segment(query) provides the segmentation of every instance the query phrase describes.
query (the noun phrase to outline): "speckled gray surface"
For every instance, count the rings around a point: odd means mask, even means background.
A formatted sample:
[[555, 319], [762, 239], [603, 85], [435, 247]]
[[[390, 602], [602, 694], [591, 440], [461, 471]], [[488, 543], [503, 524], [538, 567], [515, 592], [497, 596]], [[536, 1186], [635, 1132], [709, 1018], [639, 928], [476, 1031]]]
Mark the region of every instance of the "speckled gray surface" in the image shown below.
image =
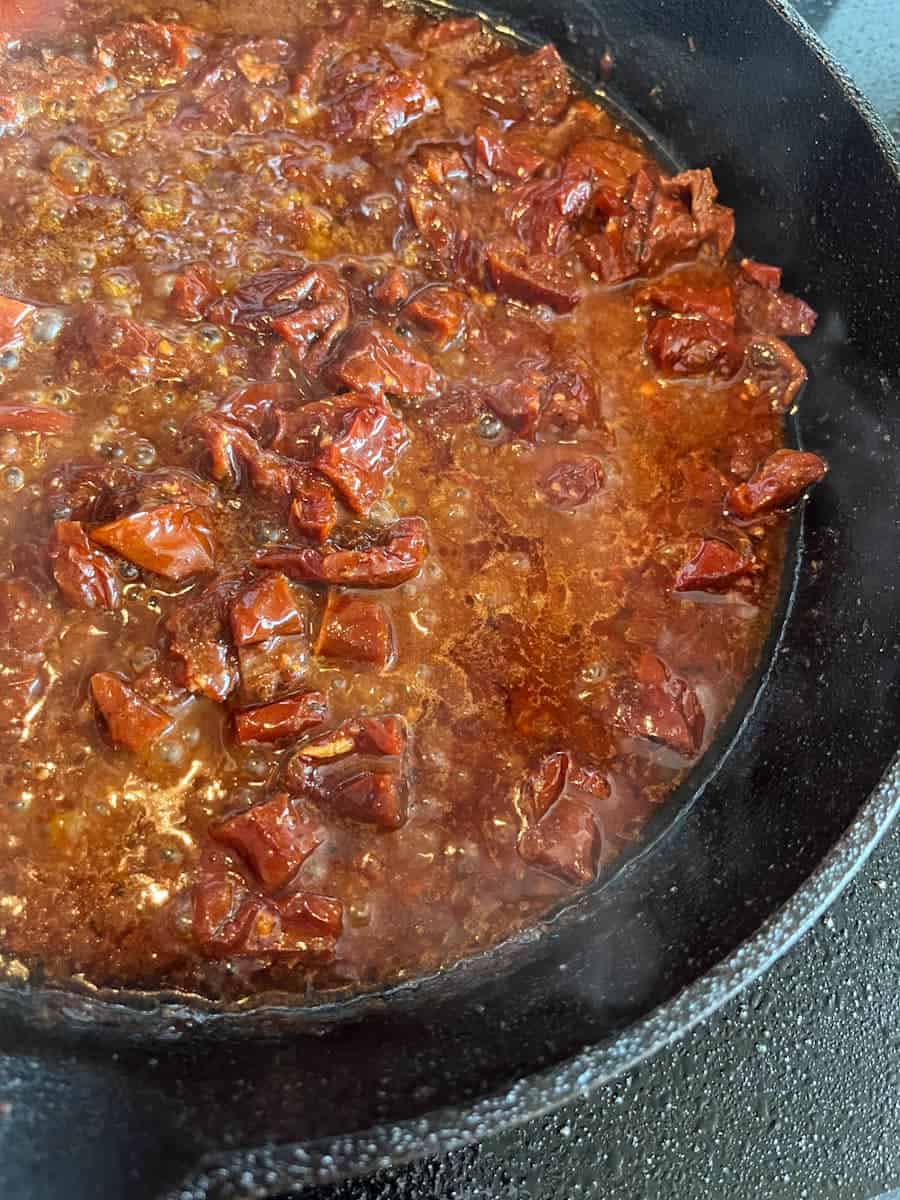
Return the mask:
[[[442, 1156], [381, 1172], [366, 1180], [302, 1190], [301, 1195], [319, 1200], [574, 1200], [597, 1196], [609, 1200], [699, 1200], [718, 1196], [736, 1200], [861, 1200], [900, 1195], [900, 831], [897, 826], [828, 914], [779, 964], [686, 1037], [617, 1080], [549, 1116]], [[900, 4], [897, 0], [807, 0], [796, 5], [872, 100], [900, 139]]]
[[893, 831], [841, 899], [784, 960], [687, 1037], [626, 1075], [550, 1116], [439, 1158], [380, 1173], [371, 1180], [303, 1191], [319, 1200], [421, 1200], [433, 1197], [461, 1200], [571, 1200], [591, 1196], [610, 1200], [698, 1200], [702, 1197], [868, 1200], [900, 1185], [900, 1006], [897, 989], [900, 953], [896, 922], [900, 911], [900, 830]]

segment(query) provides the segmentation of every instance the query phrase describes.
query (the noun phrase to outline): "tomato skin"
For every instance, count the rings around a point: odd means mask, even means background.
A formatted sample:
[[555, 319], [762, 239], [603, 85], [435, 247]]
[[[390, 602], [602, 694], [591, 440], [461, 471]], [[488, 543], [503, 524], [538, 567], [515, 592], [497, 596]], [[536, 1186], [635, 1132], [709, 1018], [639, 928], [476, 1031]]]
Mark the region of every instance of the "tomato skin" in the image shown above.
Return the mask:
[[211, 571], [216, 563], [212, 532], [207, 518], [201, 510], [180, 505], [164, 505], [151, 510], [136, 512], [92, 530], [91, 539], [139, 566], [176, 582], [194, 575]]

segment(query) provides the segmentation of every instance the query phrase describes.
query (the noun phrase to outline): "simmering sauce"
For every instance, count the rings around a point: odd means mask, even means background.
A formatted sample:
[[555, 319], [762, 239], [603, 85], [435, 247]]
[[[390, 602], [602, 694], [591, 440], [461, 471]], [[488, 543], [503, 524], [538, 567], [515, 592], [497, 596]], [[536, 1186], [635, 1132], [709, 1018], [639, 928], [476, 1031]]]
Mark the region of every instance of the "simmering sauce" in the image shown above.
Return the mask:
[[621, 850], [704, 750], [756, 664], [782, 568], [784, 513], [826, 469], [816, 456], [782, 448], [783, 412], [794, 404], [805, 370], [782, 338], [811, 331], [815, 313], [781, 288], [778, 268], [729, 256], [734, 224], [706, 169], [672, 175], [612, 116], [577, 93], [553, 46], [529, 50], [507, 44], [477, 20], [350, 0], [305, 4], [185, 3], [176, 11], [78, 1], [41, 30], [23, 16], [0, 50], [0, 946], [58, 980], [78, 976], [100, 985], [182, 988], [215, 998], [370, 987], [434, 969], [510, 936], [589, 881]]

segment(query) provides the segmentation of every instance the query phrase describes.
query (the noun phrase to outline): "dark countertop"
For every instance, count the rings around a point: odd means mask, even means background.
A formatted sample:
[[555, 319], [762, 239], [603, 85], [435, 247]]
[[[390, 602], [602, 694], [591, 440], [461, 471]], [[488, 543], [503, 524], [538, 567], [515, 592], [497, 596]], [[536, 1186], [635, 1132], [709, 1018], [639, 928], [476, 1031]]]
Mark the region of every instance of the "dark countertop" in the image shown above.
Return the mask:
[[[621, 1079], [546, 1118], [446, 1156], [383, 1172], [367, 1181], [341, 1184], [302, 1193], [311, 1200], [554, 1200], [709, 1200], [868, 1200], [891, 1193], [900, 1200], [900, 828], [895, 828], [826, 917], [769, 973], [681, 1041]], [[900, 4], [896, 0], [801, 0], [797, 6], [900, 138]]]

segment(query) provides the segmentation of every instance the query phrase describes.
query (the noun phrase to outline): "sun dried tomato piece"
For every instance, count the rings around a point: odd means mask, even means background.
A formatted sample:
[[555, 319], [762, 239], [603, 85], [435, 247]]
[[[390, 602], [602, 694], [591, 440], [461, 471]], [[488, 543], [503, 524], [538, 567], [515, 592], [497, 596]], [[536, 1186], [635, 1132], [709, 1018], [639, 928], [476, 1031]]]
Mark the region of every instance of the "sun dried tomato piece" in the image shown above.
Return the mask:
[[81, 523], [72, 521], [56, 521], [51, 535], [49, 552], [53, 576], [66, 601], [74, 607], [88, 609], [116, 609], [121, 601], [121, 585], [115, 565], [109, 556], [92, 545]]
[[365, 771], [342, 780], [327, 792], [327, 802], [329, 807], [342, 816], [362, 823], [371, 824], [386, 830], [395, 830], [401, 827], [407, 819], [406, 804], [406, 792], [403, 779], [396, 773], [385, 771]]
[[349, 308], [346, 291], [333, 269], [326, 265], [308, 269], [276, 268], [251, 276], [236, 289], [212, 303], [205, 314], [208, 320], [240, 331], [260, 333], [274, 331], [288, 341], [297, 359], [310, 370], [317, 370], [347, 323]]
[[177, 127], [191, 129], [211, 129], [222, 132], [257, 132], [283, 120], [284, 109], [280, 100], [281, 89], [286, 85], [295, 60], [294, 46], [286, 40], [272, 37], [257, 37], [233, 42], [194, 73], [190, 87], [190, 94], [181, 106], [176, 123]]
[[739, 263], [741, 274], [746, 278], [761, 287], [769, 291], [777, 291], [780, 287], [782, 276], [782, 269], [776, 266], [761, 263], [744, 257]]
[[291, 312], [273, 319], [272, 328], [290, 347], [296, 361], [312, 374], [319, 370], [350, 322], [350, 306], [347, 292], [333, 268], [323, 265], [309, 270], [294, 284], [293, 297], [297, 303]]
[[306, 632], [297, 635], [277, 636], [253, 645], [241, 647], [238, 651], [241, 686], [241, 696], [244, 702], [254, 704], [264, 704], [297, 691], [302, 686], [308, 671], [309, 640]]
[[142, 750], [157, 738], [171, 723], [170, 717], [142, 698], [120, 677], [107, 671], [91, 675], [90, 685], [93, 699], [103, 719], [112, 742], [135, 752]]
[[0, 407], [0, 431], [30, 434], [59, 434], [70, 431], [74, 424], [74, 418], [72, 414], [38, 405], [3, 403]]
[[570, 98], [570, 88], [568, 72], [555, 47], [548, 44], [529, 55], [515, 54], [508, 58], [481, 69], [470, 72], [462, 82], [479, 96], [485, 108], [507, 120], [518, 120], [526, 118], [541, 122], [551, 122], [562, 114]]
[[530, 253], [557, 255], [570, 243], [576, 221], [586, 212], [593, 193], [592, 177], [588, 168], [575, 163], [565, 165], [557, 175], [548, 179], [533, 180], [509, 192], [503, 204], [504, 218]]
[[197, 595], [190, 595], [167, 619], [165, 627], [169, 641], [169, 651], [176, 661], [176, 677], [179, 683], [191, 692], [200, 693], [215, 701], [223, 702], [237, 686], [239, 680], [238, 659], [230, 640], [227, 616], [229, 604], [241, 585], [238, 579], [225, 579], [212, 584]]
[[135, 83], [164, 82], [183, 72], [200, 52], [198, 43], [201, 36], [199, 31], [182, 24], [147, 21], [126, 23], [97, 38], [97, 54], [101, 63], [125, 79]]
[[257, 565], [278, 570], [297, 580], [360, 587], [385, 588], [397, 586], [416, 576], [420, 571], [428, 552], [427, 527], [421, 518], [411, 517], [399, 520], [382, 532], [383, 543], [359, 549], [309, 548], [292, 547], [262, 552], [257, 557]]
[[[343, 910], [340, 903], [327, 897], [311, 897], [306, 894], [289, 898], [296, 915], [291, 917], [281, 913], [286, 904], [254, 898], [244, 902], [234, 920], [235, 931], [230, 947], [230, 956], [249, 956], [257, 958], [284, 956], [310, 962], [328, 961], [334, 953], [336, 937], [330, 930], [331, 920], [327, 925], [317, 917], [322, 913], [332, 911], [339, 916]], [[314, 898], [314, 907], [308, 902]]]
[[[468, 225], [449, 186], [436, 183], [444, 171], [431, 170], [417, 162], [407, 167], [404, 173], [408, 206], [417, 231], [427, 246], [449, 273], [475, 282], [479, 281], [483, 272], [484, 254], [480, 239]], [[448, 176], [452, 184], [456, 175], [452, 170]]]
[[193, 936], [207, 955], [214, 958], [247, 956], [262, 957], [284, 955], [312, 962], [327, 961], [332, 955], [342, 928], [342, 904], [333, 898], [308, 892], [297, 892], [280, 899], [255, 896], [233, 878], [213, 877], [194, 885], [190, 898]]
[[734, 220], [732, 211], [714, 202], [717, 192], [710, 171], [689, 171], [670, 178], [661, 175], [655, 166], [639, 167], [632, 178], [630, 191], [607, 222], [602, 232], [584, 240], [578, 248], [586, 264], [604, 283], [615, 284], [709, 245], [720, 258], [725, 255], [733, 237]]
[[586, 138], [575, 143], [568, 152], [567, 162], [589, 169], [594, 183], [591, 207], [607, 218], [625, 213], [625, 202], [633, 178], [639, 169], [647, 164], [647, 158], [642, 152], [620, 142], [602, 138]]
[[595, 459], [583, 455], [559, 461], [543, 477], [540, 484], [540, 493], [547, 503], [556, 508], [571, 510], [587, 503], [601, 490], [604, 479], [604, 472], [599, 462]]
[[527, 863], [572, 884], [583, 885], [594, 878], [602, 844], [601, 834], [590, 806], [578, 800], [565, 796], [558, 800], [546, 815], [535, 825], [524, 830], [518, 840], [517, 847], [520, 857]]
[[592, 805], [609, 798], [610, 788], [607, 779], [598, 770], [577, 766], [569, 753], [558, 752], [545, 757], [536, 769], [527, 774], [520, 788], [519, 809], [527, 823], [517, 842], [518, 852], [525, 862], [571, 883], [584, 883], [593, 878], [601, 848], [601, 834], [596, 822]]
[[605, 776], [595, 768], [582, 766], [576, 763], [570, 753], [564, 751], [551, 753], [543, 758], [537, 768], [527, 773], [520, 786], [519, 807], [528, 822], [533, 823], [540, 821], [558, 799], [564, 795], [587, 801], [603, 801], [610, 796], [610, 786]]
[[0, 295], [0, 348], [5, 347], [17, 338], [23, 335], [25, 322], [30, 319], [36, 310], [34, 305], [29, 304], [11, 297]]
[[522, 363], [519, 377], [505, 380], [485, 390], [484, 398], [492, 410], [509, 429], [523, 437], [530, 437], [536, 431], [545, 399], [545, 377], [542, 372], [529, 370], [527, 363]]
[[393, 715], [353, 718], [332, 729], [308, 738], [295, 753], [288, 768], [288, 781], [292, 776], [301, 777], [305, 767], [331, 763], [352, 754], [370, 755], [379, 757], [400, 758], [406, 753], [409, 737], [406, 723], [403, 718]]
[[175, 278], [172, 288], [171, 297], [172, 307], [180, 316], [191, 319], [203, 318], [208, 307], [219, 295], [220, 291], [210, 268], [204, 264], [191, 264]]
[[306, 860], [325, 840], [325, 830], [310, 814], [297, 808], [287, 793], [279, 793], [270, 799], [254, 804], [211, 825], [209, 831], [215, 840], [238, 852], [250, 865], [266, 889], [276, 892], [288, 883]]
[[387, 607], [377, 601], [332, 589], [329, 594], [317, 640], [314, 649], [316, 654], [326, 658], [350, 662], [367, 663], [382, 669], [389, 667], [394, 655], [394, 630]]
[[568, 355], [569, 366], [560, 368], [542, 359], [520, 359], [513, 376], [483, 390], [483, 399], [508, 427], [521, 437], [532, 438], [538, 434], [566, 439], [572, 438], [581, 428], [599, 429], [603, 427], [597, 390], [587, 365], [576, 354]]
[[100, 304], [90, 303], [82, 306], [64, 330], [58, 344], [59, 356], [65, 367], [70, 370], [85, 364], [99, 371], [113, 376], [122, 375], [146, 376], [150, 373], [159, 342], [159, 335], [153, 330], [127, 317], [108, 312]]
[[311, 691], [298, 696], [294, 696], [236, 713], [234, 719], [236, 736], [238, 743], [276, 741], [286, 738], [295, 738], [324, 721], [327, 716], [327, 706], [325, 698], [321, 692]]
[[276, 635], [304, 633], [306, 626], [305, 620], [287, 578], [282, 574], [272, 573], [252, 584], [232, 601], [229, 614], [232, 634], [235, 644], [241, 646], [255, 644]]
[[733, 241], [735, 229], [734, 213], [731, 209], [717, 203], [718, 192], [709, 168], [686, 170], [670, 178], [661, 178], [660, 189], [664, 194], [679, 198], [688, 206], [695, 230], [698, 244], [710, 243], [719, 259], [724, 258]]
[[379, 321], [356, 326], [345, 339], [333, 371], [337, 383], [357, 392], [383, 392], [405, 398], [432, 394], [437, 387], [438, 375], [428, 362], [417, 356], [409, 346]]
[[790, 409], [807, 377], [806, 369], [795, 353], [786, 343], [775, 337], [762, 335], [753, 335], [746, 343], [742, 370], [746, 377], [746, 388], [754, 395], [768, 397], [772, 408], [779, 410]]
[[393, 267], [372, 287], [372, 296], [382, 308], [389, 310], [396, 309], [408, 299], [410, 292], [410, 285], [405, 272], [401, 268]]
[[297, 931], [304, 925], [319, 935], [326, 934], [334, 938], [340, 935], [342, 923], [342, 906], [340, 902], [330, 897], [304, 891], [299, 891], [275, 902], [283, 921], [294, 926]]
[[187, 690], [173, 679], [167, 668], [169, 664], [153, 663], [137, 674], [132, 681], [132, 687], [141, 698], [158, 707], [165, 709], [180, 703], [188, 696]]
[[206, 316], [211, 322], [246, 332], [262, 333], [271, 330], [272, 320], [293, 312], [298, 305], [295, 296], [295, 289], [305, 273], [301, 270], [290, 268], [276, 268], [252, 275], [236, 288], [214, 301], [207, 310]]
[[192, 575], [212, 570], [215, 563], [215, 552], [212, 531], [207, 517], [202, 510], [178, 505], [165, 505], [148, 511], [140, 511], [94, 529], [90, 535], [92, 540], [114, 551], [135, 564], [171, 580], [179, 581]]
[[402, 717], [390, 715], [358, 718], [357, 747], [361, 753], [376, 754], [386, 756], [401, 756], [406, 752], [409, 736], [407, 724]]
[[263, 84], [269, 85], [282, 82], [286, 76], [286, 64], [292, 62], [294, 55], [294, 47], [285, 39], [270, 37], [258, 37], [245, 40], [231, 50], [231, 57], [240, 73], [246, 81], [254, 85]]
[[245, 468], [250, 486], [266, 499], [283, 507], [289, 506], [293, 495], [294, 472], [303, 469], [282, 459], [275, 454], [262, 448], [256, 438], [244, 428], [214, 414], [205, 414], [191, 420], [188, 431], [203, 441], [209, 456], [208, 472], [216, 481], [236, 488], [240, 486]]
[[333, 488], [314, 473], [310, 471], [303, 479], [295, 482], [294, 493], [289, 515], [291, 527], [301, 535], [321, 543], [325, 542], [332, 532], [337, 520], [337, 506]]
[[520, 787], [519, 806], [526, 819], [531, 822], [536, 822], [543, 816], [562, 793], [571, 764], [571, 756], [564, 752], [557, 752], [544, 757], [536, 769], [526, 775]]
[[[295, 793], [313, 795], [341, 815], [388, 829], [398, 828], [406, 820], [408, 792], [404, 763], [408, 737], [405, 721], [395, 715], [352, 719], [333, 729], [307, 739], [289, 760], [285, 774], [285, 786]], [[372, 758], [386, 761], [373, 768]], [[357, 756], [361, 758], [362, 771], [357, 768]]]
[[227, 941], [228, 926], [240, 901], [246, 896], [246, 891], [232, 879], [223, 877], [202, 880], [194, 885], [191, 894], [192, 931], [195, 938], [209, 950]]
[[347, 504], [359, 514], [366, 515], [374, 503], [383, 496], [388, 478], [393, 471], [397, 460], [410, 441], [406, 426], [387, 408], [369, 406], [355, 411], [341, 436], [334, 439], [314, 460], [315, 467], [339, 490]]
[[733, 328], [735, 321], [735, 306], [731, 287], [726, 283], [715, 284], [697, 278], [686, 272], [674, 272], [662, 280], [648, 286], [638, 294], [639, 301], [678, 315], [704, 316]]
[[386, 482], [409, 439], [407, 429], [383, 398], [362, 393], [348, 393], [308, 404], [288, 412], [280, 413], [273, 448], [284, 455], [309, 462], [339, 490], [350, 507], [364, 516], [385, 491]]
[[616, 690], [609, 714], [612, 723], [628, 736], [659, 742], [686, 758], [696, 757], [702, 745], [705, 723], [704, 713], [694, 689], [683, 679], [672, 674], [664, 662], [650, 651], [645, 651], [639, 662], [635, 675], [622, 681]]
[[740, 578], [747, 575], [752, 569], [754, 561], [752, 553], [739, 551], [723, 540], [716, 538], [704, 538], [691, 558], [678, 569], [672, 589], [677, 592], [708, 591], [713, 592], [727, 590]]
[[677, 375], [692, 375], [716, 373], [726, 375], [733, 374], [740, 362], [741, 356], [739, 347], [730, 328], [722, 322], [706, 317], [684, 317], [668, 315], [653, 317], [648, 325], [646, 344], [648, 353], [660, 370]]
[[808, 335], [813, 332], [817, 314], [805, 301], [779, 289], [781, 269], [743, 259], [734, 285], [737, 314], [741, 325], [754, 331], [779, 337]]
[[491, 172], [509, 179], [525, 180], [534, 175], [546, 162], [545, 157], [522, 142], [517, 142], [493, 128], [486, 126], [476, 126], [474, 140], [476, 167], [483, 172]]
[[828, 466], [817, 454], [782, 448], [774, 453], [760, 465], [749, 480], [732, 488], [726, 498], [726, 509], [740, 520], [751, 520], [764, 514], [789, 508], [795, 504], [807, 489], [824, 477]]
[[580, 292], [573, 278], [553, 259], [545, 255], [530, 253], [518, 243], [510, 239], [499, 239], [489, 244], [487, 251], [487, 267], [493, 286], [500, 293], [527, 304], [545, 304], [561, 314], [571, 311], [580, 301]]
[[402, 310], [402, 316], [411, 320], [435, 339], [440, 346], [445, 347], [459, 334], [463, 324], [467, 307], [467, 297], [459, 289], [442, 285], [429, 285], [419, 290]]
[[382, 397], [360, 392], [347, 392], [278, 411], [272, 446], [273, 450], [287, 458], [305, 463], [313, 463], [323, 448], [342, 435], [358, 411], [371, 406], [382, 411], [391, 412]]
[[637, 267], [625, 259], [621, 251], [621, 235], [619, 230], [608, 227], [605, 232], [580, 239], [576, 248], [579, 256], [585, 267], [596, 279], [611, 286], [620, 284], [637, 273]]
[[126, 465], [88, 463], [68, 463], [55, 469], [45, 480], [45, 491], [48, 509], [66, 508], [73, 519], [85, 522], [106, 522], [137, 508], [150, 509], [167, 504], [178, 504], [191, 507], [208, 507], [216, 500], [216, 488], [192, 472], [173, 467], [154, 471], [138, 471]]
[[427, 50], [436, 50], [462, 42], [468, 42], [474, 39], [482, 39], [486, 32], [478, 17], [454, 17], [425, 26], [418, 34], [416, 40], [420, 47]]
[[336, 136], [368, 141], [389, 138], [420, 118], [437, 110], [439, 106], [437, 98], [422, 78], [410, 71], [397, 69], [384, 56], [370, 53], [365, 56], [361, 53], [348, 53], [329, 73], [327, 88], [323, 103], [330, 111], [331, 129]]
[[567, 365], [561, 368], [555, 367], [548, 371], [541, 414], [538, 424], [538, 431], [544, 434], [553, 434], [562, 439], [569, 439], [580, 429], [604, 430], [605, 426], [601, 415], [600, 400], [593, 374], [586, 362], [577, 355], [571, 353], [567, 355]]
[[298, 69], [291, 82], [290, 89], [291, 93], [303, 101], [308, 115], [312, 117], [318, 106], [318, 98], [325, 69], [333, 57], [337, 46], [337, 40], [327, 34], [306, 42], [299, 50], [300, 58]]
[[266, 440], [273, 435], [280, 408], [297, 402], [298, 394], [296, 386], [289, 383], [271, 381], [249, 383], [230, 393], [215, 410], [216, 414], [241, 427], [255, 438]]

